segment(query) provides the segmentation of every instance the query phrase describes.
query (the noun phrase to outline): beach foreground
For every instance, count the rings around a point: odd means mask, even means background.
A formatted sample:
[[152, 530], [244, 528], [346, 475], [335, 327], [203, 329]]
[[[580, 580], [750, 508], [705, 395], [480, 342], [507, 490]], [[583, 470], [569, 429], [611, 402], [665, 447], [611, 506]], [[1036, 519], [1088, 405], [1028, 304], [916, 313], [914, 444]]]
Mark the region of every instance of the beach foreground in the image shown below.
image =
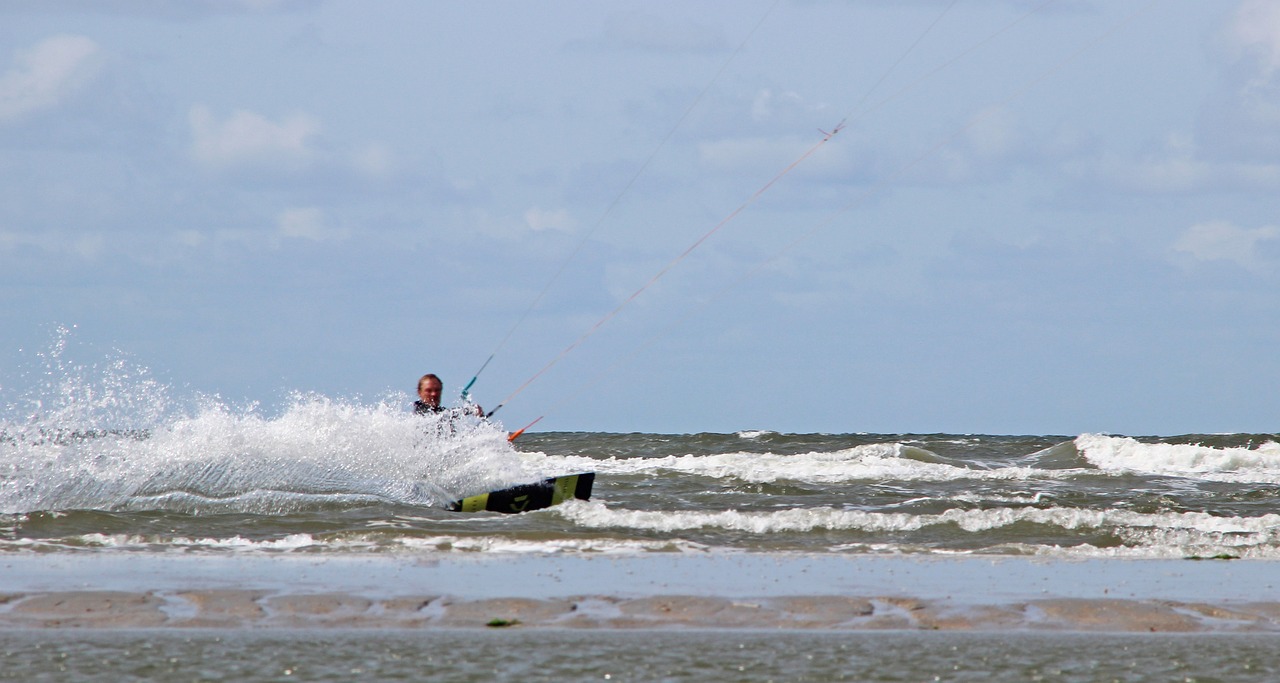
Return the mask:
[[449, 629], [487, 627], [582, 629], [766, 629], [1139, 632], [1280, 632], [1280, 597], [1274, 589], [1274, 562], [1260, 561], [1120, 560], [1054, 560], [1019, 558], [733, 554], [592, 556], [523, 555], [421, 557], [380, 555], [317, 558], [301, 556], [150, 556], [123, 553], [107, 555], [13, 555], [0, 560], [0, 628], [7, 629]]

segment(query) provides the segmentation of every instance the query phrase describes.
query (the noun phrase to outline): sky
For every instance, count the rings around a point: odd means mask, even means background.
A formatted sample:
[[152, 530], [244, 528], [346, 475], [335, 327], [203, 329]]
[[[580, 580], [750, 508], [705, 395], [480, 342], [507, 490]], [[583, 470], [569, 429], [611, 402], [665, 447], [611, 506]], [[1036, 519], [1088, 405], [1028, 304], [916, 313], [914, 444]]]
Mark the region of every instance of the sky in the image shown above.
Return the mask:
[[70, 345], [88, 359], [122, 353], [182, 394], [283, 406], [294, 391], [368, 402], [412, 389], [423, 372], [440, 374], [451, 397], [485, 365], [471, 392], [512, 430], [544, 415], [534, 430], [682, 432], [944, 432], [1014, 434], [1277, 432], [1280, 423], [1280, 4], [1270, 0], [705, 0], [681, 2], [571, 0], [454, 2], [395, 0], [8, 0], [0, 4], [0, 389], [20, 391], [33, 359], [71, 328]]

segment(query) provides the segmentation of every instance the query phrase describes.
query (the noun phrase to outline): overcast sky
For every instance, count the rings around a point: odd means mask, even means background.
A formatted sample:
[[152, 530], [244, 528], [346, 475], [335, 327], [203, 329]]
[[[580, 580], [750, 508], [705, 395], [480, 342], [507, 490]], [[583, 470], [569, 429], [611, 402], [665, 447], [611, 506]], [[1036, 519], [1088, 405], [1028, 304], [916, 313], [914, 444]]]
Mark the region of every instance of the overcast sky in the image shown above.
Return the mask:
[[1045, 4], [1023, 0], [805, 0], [639, 1], [4, 0], [0, 11], [0, 387], [22, 383], [22, 369], [64, 324], [89, 355], [119, 349], [184, 394], [210, 393], [277, 406], [293, 389], [372, 401], [436, 371], [453, 397], [551, 284], [472, 389], [487, 408], [509, 396], [838, 125], [846, 126], [507, 403], [498, 416], [512, 430], [545, 413], [537, 429], [682, 432], [743, 430], [1169, 434], [1280, 430], [1280, 3], [1269, 0], [1062, 0]]

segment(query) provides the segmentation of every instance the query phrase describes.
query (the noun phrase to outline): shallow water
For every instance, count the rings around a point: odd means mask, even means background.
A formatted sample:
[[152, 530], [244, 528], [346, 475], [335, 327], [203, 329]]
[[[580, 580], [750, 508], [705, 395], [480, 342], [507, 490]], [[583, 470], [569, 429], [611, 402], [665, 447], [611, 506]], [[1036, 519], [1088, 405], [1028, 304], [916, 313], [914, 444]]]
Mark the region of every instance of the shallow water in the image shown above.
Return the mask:
[[1280, 657], [1274, 636], [1230, 635], [1191, 636], [1145, 635], [890, 633], [640, 632], [482, 630], [478, 631], [281, 632], [223, 631], [170, 632], [0, 632], [0, 680], [27, 681], [286, 681], [511, 680], [534, 681], [1039, 681], [1270, 681], [1280, 674]]

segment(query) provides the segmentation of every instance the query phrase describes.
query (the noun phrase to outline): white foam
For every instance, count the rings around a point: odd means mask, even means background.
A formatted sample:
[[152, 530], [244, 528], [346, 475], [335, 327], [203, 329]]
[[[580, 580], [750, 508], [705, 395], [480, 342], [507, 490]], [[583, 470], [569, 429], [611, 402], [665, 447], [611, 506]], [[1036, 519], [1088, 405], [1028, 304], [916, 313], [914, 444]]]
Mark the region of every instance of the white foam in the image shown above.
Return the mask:
[[1218, 448], [1194, 444], [1145, 443], [1133, 438], [1090, 434], [1085, 434], [1076, 438], [1075, 446], [1088, 462], [1107, 472], [1130, 472], [1195, 478], [1214, 481], [1250, 483], [1280, 483], [1280, 444], [1270, 440], [1254, 447], [1232, 447]]
[[599, 501], [574, 501], [553, 509], [578, 525], [590, 528], [619, 528], [648, 531], [673, 532], [703, 529], [722, 529], [762, 534], [827, 530], [853, 530], [873, 533], [915, 531], [934, 526], [952, 525], [971, 533], [985, 532], [1021, 523], [1034, 523], [1069, 530], [1103, 530], [1140, 537], [1134, 530], [1149, 529], [1165, 532], [1179, 530], [1202, 535], [1250, 535], [1258, 542], [1272, 542], [1280, 523], [1280, 514], [1269, 514], [1256, 517], [1221, 517], [1199, 512], [1143, 513], [1125, 510], [1092, 510], [1066, 507], [1034, 508], [951, 509], [935, 514], [890, 513], [840, 509], [830, 507], [792, 508], [762, 512], [728, 510], [709, 512], [614, 510]]
[[661, 475], [671, 473], [721, 479], [734, 479], [752, 483], [769, 483], [792, 481], [824, 485], [863, 481], [927, 481], [1060, 479], [1094, 473], [1089, 469], [1051, 470], [1027, 467], [1005, 467], [986, 469], [926, 460], [939, 458], [923, 450], [900, 443], [881, 443], [864, 445], [835, 451], [794, 454], [777, 454], [765, 452], [742, 452], [706, 455], [675, 455], [662, 457], [597, 459], [581, 456], [550, 456], [539, 453], [525, 453], [522, 457], [529, 463], [543, 469], [565, 472], [590, 470], [609, 475]]
[[60, 539], [23, 539], [0, 540], [0, 551], [119, 551], [173, 554], [204, 553], [261, 554], [299, 553], [310, 554], [335, 553], [409, 553], [417, 556], [423, 553], [544, 554], [596, 554], [627, 555], [651, 552], [703, 553], [710, 551], [706, 545], [684, 540], [647, 540], [600, 538], [526, 539], [499, 535], [403, 537], [392, 537], [357, 534], [331, 538], [318, 538], [306, 533], [297, 533], [270, 539], [253, 539], [237, 536], [219, 538], [209, 537], [162, 537], [134, 534], [113, 534], [89, 533]]
[[1269, 545], [1219, 545], [1198, 542], [1177, 545], [1171, 544], [1156, 544], [1152, 545], [1100, 547], [1088, 543], [1070, 546], [1016, 544], [1004, 546], [994, 549], [1004, 554], [1010, 552], [1055, 558], [1083, 559], [1088, 558], [1119, 559], [1220, 559], [1275, 560], [1280, 559], [1280, 547]]
[[498, 536], [443, 537], [424, 539], [401, 539], [400, 544], [409, 549], [445, 550], [482, 553], [527, 554], [569, 554], [578, 553], [624, 555], [648, 552], [662, 552], [699, 553], [709, 551], [706, 545], [683, 540], [580, 539], [568, 538], [537, 540]]

